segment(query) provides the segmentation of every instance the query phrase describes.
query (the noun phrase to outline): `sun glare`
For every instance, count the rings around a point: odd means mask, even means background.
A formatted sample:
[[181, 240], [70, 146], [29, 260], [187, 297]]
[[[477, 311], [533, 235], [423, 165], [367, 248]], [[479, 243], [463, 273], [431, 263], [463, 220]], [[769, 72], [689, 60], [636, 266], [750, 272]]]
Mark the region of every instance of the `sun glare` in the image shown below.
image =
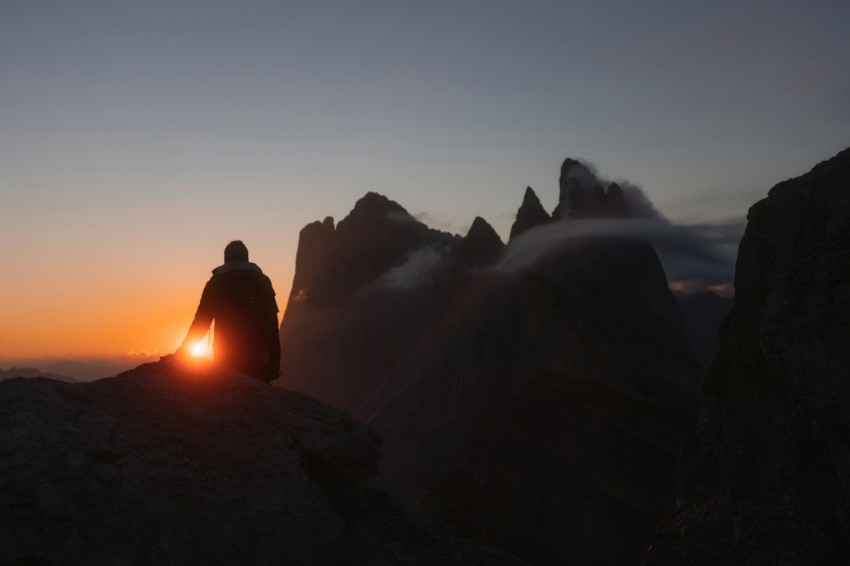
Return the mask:
[[209, 348], [207, 342], [202, 340], [195, 345], [192, 350], [192, 357], [200, 358], [204, 357], [208, 357], [209, 353]]

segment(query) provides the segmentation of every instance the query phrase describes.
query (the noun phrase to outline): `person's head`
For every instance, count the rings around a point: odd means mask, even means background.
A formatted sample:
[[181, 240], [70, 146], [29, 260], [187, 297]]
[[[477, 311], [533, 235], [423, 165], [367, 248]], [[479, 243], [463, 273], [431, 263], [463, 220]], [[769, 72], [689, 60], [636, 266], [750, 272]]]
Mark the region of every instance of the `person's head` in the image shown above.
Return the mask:
[[232, 261], [249, 261], [248, 249], [241, 240], [236, 240], [231, 242], [224, 248], [224, 259], [225, 263]]

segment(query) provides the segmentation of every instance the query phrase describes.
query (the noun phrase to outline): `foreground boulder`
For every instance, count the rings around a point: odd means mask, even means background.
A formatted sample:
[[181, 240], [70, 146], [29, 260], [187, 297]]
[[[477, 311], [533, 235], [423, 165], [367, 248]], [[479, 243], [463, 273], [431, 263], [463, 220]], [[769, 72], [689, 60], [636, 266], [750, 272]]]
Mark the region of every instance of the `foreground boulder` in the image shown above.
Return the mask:
[[716, 355], [703, 383], [700, 422], [695, 436], [685, 445], [681, 456], [677, 512], [660, 527], [658, 536], [644, 560], [646, 564], [795, 564], [850, 564], [850, 148], [802, 176], [776, 185], [765, 199], [750, 208], [748, 226], [740, 247], [735, 283], [737, 293], [731, 313], [721, 328]]
[[205, 364], [160, 363], [143, 366], [114, 378], [76, 385], [45, 379], [16, 379], [0, 383], [0, 502], [3, 518], [0, 528], [0, 563], [145, 564], [517, 564], [512, 558], [484, 548], [400, 512], [389, 499], [367, 488], [376, 470], [378, 439], [371, 429], [308, 398]]

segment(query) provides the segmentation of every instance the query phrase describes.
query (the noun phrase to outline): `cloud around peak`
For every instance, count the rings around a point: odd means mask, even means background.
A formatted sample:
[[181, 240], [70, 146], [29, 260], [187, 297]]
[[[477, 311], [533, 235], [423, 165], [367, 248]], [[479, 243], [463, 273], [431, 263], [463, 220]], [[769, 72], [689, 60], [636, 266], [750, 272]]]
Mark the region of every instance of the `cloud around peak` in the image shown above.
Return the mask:
[[596, 218], [565, 219], [537, 226], [523, 233], [509, 243], [499, 262], [492, 269], [493, 273], [514, 274], [527, 270], [540, 260], [565, 248], [578, 240], [591, 237], [620, 237], [643, 241], [656, 247], [669, 281], [689, 280], [711, 286], [729, 283], [733, 280], [738, 241], [743, 233], [744, 224], [736, 222], [716, 224], [676, 225], [660, 217], [650, 218], [616, 219]]

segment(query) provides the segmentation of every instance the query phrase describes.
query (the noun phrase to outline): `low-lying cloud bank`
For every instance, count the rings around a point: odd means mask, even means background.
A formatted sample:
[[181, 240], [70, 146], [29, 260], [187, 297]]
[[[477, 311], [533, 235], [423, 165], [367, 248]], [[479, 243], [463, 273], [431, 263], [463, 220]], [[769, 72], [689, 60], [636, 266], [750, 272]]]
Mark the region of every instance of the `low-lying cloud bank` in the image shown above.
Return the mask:
[[[510, 241], [497, 264], [478, 273], [483, 276], [510, 276], [523, 272], [547, 256], [555, 253], [583, 238], [594, 237], [620, 237], [642, 241], [654, 246], [673, 290], [681, 292], [708, 290], [727, 295], [732, 295], [737, 248], [746, 227], [746, 219], [742, 217], [723, 221], [691, 224], [676, 224], [669, 221], [657, 209], [641, 187], [625, 179], [610, 180], [601, 177], [593, 163], [583, 159], [566, 159], [562, 168], [560, 201], [553, 217], [562, 219], [532, 227]], [[365, 287], [362, 291], [384, 290], [405, 291], [432, 284], [452, 264], [450, 247], [428, 246], [411, 252], [403, 263], [385, 272]], [[403, 213], [394, 213], [390, 219], [396, 222], [425, 226], [435, 224], [427, 214], [413, 216]]]
[[587, 218], [560, 221], [532, 228], [510, 242], [501, 259], [491, 270], [496, 273], [509, 274], [524, 271], [546, 256], [563, 249], [578, 239], [603, 236], [628, 238], [643, 241], [653, 245], [658, 252], [669, 281], [674, 282], [682, 280], [702, 281], [706, 287], [728, 284], [733, 280], [738, 241], [743, 233], [744, 222], [734, 221], [715, 224], [677, 225], [660, 218], [620, 219], [604, 219]]
[[365, 287], [364, 291], [380, 288], [401, 291], [417, 288], [431, 283], [438, 272], [446, 267], [448, 258], [447, 250], [433, 246], [428, 246], [414, 251], [408, 255], [404, 263], [385, 272], [370, 284]]
[[[660, 217], [649, 218], [623, 219], [589, 218], [561, 220], [532, 228], [511, 241], [497, 264], [478, 273], [485, 276], [509, 276], [521, 273], [549, 255], [557, 253], [581, 239], [591, 237], [619, 237], [643, 241], [654, 246], [664, 267], [669, 282], [674, 290], [684, 292], [710, 290], [727, 295], [731, 294], [738, 244], [746, 225], [745, 219], [736, 219], [722, 222], [687, 225], [674, 224]], [[442, 271], [449, 268], [451, 252], [448, 248], [430, 246], [411, 252], [403, 263], [385, 272], [364, 288], [364, 292], [380, 289], [399, 291], [405, 291], [429, 285], [437, 279]]]

